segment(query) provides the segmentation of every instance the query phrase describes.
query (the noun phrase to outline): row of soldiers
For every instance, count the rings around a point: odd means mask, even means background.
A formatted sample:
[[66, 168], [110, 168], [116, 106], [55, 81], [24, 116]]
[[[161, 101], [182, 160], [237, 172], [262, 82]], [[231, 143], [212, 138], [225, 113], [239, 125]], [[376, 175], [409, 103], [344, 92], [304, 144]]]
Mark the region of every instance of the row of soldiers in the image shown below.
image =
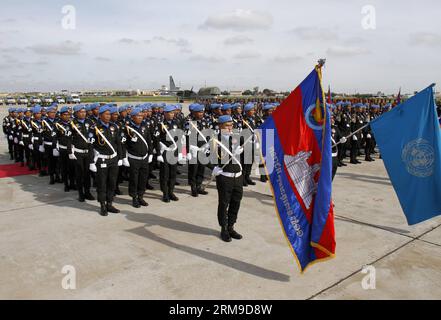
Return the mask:
[[[256, 184], [251, 178], [252, 160], [248, 163], [243, 155], [244, 139], [232, 139], [233, 129], [250, 131], [252, 154], [256, 154], [257, 141], [252, 133], [278, 105], [268, 104], [263, 108], [263, 116], [255, 115], [255, 104], [211, 104], [207, 106], [196, 103], [189, 106], [190, 114], [185, 116], [180, 105], [145, 104], [134, 106], [126, 105], [118, 107], [112, 104], [77, 105], [72, 108], [65, 106], [59, 108], [55, 105], [43, 107], [37, 105], [31, 108], [10, 108], [8, 116], [4, 118], [3, 129], [8, 141], [11, 159], [28, 166], [30, 170], [37, 169], [40, 176], [49, 176], [49, 184], [63, 182], [65, 191], [77, 190], [80, 202], [95, 199], [91, 191], [92, 185], [96, 186], [97, 199], [100, 204], [100, 214], [104, 216], [109, 212], [119, 213], [113, 204], [114, 195], [120, 192], [118, 186], [125, 176], [129, 180], [128, 189], [134, 207], [147, 206], [144, 196], [146, 188], [152, 189], [149, 179], [154, 177], [152, 171], [159, 168], [159, 180], [164, 202], [179, 201], [174, 191], [179, 164], [188, 163], [188, 180], [193, 198], [208, 194], [202, 184], [207, 166], [216, 178], [216, 184], [219, 194], [218, 217], [222, 239], [226, 241], [242, 238], [233, 228], [239, 208], [244, 186]], [[200, 161], [201, 155], [206, 155], [216, 154], [217, 163]], [[183, 139], [178, 139], [177, 130], [185, 132]], [[203, 134], [206, 129], [211, 129], [212, 135]], [[261, 180], [266, 182], [266, 176], [262, 175]], [[192, 134], [196, 134], [196, 139], [191, 139]]]

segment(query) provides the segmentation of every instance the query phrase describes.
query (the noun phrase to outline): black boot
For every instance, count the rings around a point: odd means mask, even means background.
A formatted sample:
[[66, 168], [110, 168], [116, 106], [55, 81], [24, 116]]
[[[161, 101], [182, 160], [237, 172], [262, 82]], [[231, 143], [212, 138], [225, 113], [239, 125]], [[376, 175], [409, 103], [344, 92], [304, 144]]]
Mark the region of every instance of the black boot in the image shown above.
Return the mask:
[[119, 185], [115, 190], [115, 195], [122, 195], [123, 194], [119, 188]]
[[55, 180], [54, 175], [50, 175], [50, 180], [49, 184], [51, 185], [55, 184]]
[[195, 185], [191, 185], [191, 195], [194, 197], [198, 197], [199, 193], [198, 195], [198, 191]]
[[154, 190], [154, 187], [148, 183], [146, 185], [146, 189], [149, 190]]
[[228, 232], [231, 237], [231, 238], [239, 240], [242, 239], [242, 235], [241, 235], [234, 230], [234, 226], [229, 226], [228, 228]]
[[58, 183], [62, 183], [63, 182], [59, 175], [56, 175], [55, 182]]
[[260, 181], [264, 183], [267, 182], [267, 176], [263, 175], [260, 176]]
[[180, 199], [173, 193], [172, 192], [169, 196], [170, 200], [174, 201], [178, 201]]
[[81, 190], [79, 190], [79, 199], [78, 197], [79, 202], [85, 202], [85, 196], [83, 191]]
[[252, 180], [251, 179], [249, 176], [247, 178], [246, 176], [246, 181], [248, 185], [256, 185], [256, 183]]
[[164, 194], [162, 198], [162, 201], [166, 203], [169, 203], [170, 201], [170, 200], [169, 196]]
[[84, 194], [86, 200], [91, 200], [89, 201], [95, 200], [95, 198], [90, 192], [90, 190], [86, 190], [85, 192], [85, 196]]
[[225, 225], [223, 227], [222, 225], [221, 234], [221, 239], [225, 242], [231, 242], [232, 240], [230, 235], [228, 231], [228, 227]]
[[65, 183], [64, 190], [65, 192], [69, 192], [70, 190], [69, 186], [66, 184]]
[[105, 203], [103, 202], [101, 202], [100, 205], [101, 209], [100, 210], [100, 215], [103, 216], [107, 216], [108, 214], [107, 208]]
[[137, 197], [134, 197], [132, 200], [132, 206], [136, 208], [140, 208], [141, 206], [139, 202]]
[[208, 192], [201, 188], [203, 187], [199, 186], [197, 189], [198, 194], [204, 195], [208, 195]]
[[106, 207], [108, 212], [115, 213], [120, 213], [120, 210], [116, 209], [112, 204], [112, 202], [108, 202]]
[[141, 206], [148, 206], [148, 203], [144, 200], [142, 196], [140, 196], [139, 198], [138, 196], [138, 201]]

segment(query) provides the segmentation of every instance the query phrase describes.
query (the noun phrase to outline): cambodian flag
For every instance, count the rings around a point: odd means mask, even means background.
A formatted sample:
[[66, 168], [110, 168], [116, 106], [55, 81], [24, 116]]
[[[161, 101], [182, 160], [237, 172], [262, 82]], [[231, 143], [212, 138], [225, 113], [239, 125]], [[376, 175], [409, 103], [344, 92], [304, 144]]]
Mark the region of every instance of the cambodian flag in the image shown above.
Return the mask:
[[331, 197], [332, 189], [332, 161], [330, 121], [321, 84], [321, 67], [316, 67], [308, 76], [269, 117], [261, 127], [261, 137], [262, 153], [275, 200], [275, 206], [286, 237], [302, 272], [312, 263], [333, 257], [335, 252], [335, 239], [333, 205]]

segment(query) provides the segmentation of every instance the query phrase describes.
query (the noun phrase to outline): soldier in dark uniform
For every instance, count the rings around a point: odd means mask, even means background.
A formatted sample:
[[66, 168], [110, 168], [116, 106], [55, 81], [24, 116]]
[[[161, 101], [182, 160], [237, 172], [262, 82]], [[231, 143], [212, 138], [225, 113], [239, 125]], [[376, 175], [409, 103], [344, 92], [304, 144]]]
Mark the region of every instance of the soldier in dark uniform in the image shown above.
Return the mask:
[[257, 128], [261, 125], [261, 120], [256, 119], [255, 112], [255, 107], [254, 103], [249, 103], [245, 105], [244, 110], [245, 114], [243, 120], [244, 126], [244, 130], [248, 131], [249, 135], [253, 135], [251, 139], [250, 148], [249, 152], [243, 153], [242, 157], [243, 174], [244, 172], [243, 182], [243, 186], [253, 185], [257, 184], [251, 179], [251, 172], [254, 159], [256, 152], [256, 146], [260, 147], [254, 136], [254, 131]]
[[24, 167], [24, 146], [23, 141], [19, 140], [21, 139], [22, 124], [21, 123], [25, 109], [21, 108], [17, 108], [17, 114], [15, 119], [12, 125], [12, 130], [14, 133], [13, 137], [15, 138], [13, 139], [14, 145], [14, 155], [15, 163], [20, 163], [20, 166]]
[[189, 106], [191, 114], [187, 117], [185, 125], [187, 150], [188, 151], [187, 158], [189, 160], [188, 167], [188, 182], [191, 187], [191, 193], [193, 197], [197, 197], [200, 195], [208, 195], [207, 191], [203, 190], [202, 185], [206, 165], [200, 162], [200, 156], [202, 155], [206, 156], [209, 148], [209, 139], [204, 132], [204, 130], [210, 129], [211, 125], [204, 116], [204, 106], [200, 104], [193, 104]]
[[242, 105], [239, 103], [235, 103], [232, 107], [232, 113], [233, 125], [233, 129], [240, 133], [241, 132], [243, 128], [243, 124]]
[[31, 123], [32, 139], [31, 137], [32, 145], [32, 153], [33, 167], [39, 170], [39, 176], [44, 176], [48, 174], [43, 166], [43, 161], [44, 152], [42, 132], [43, 130], [41, 118], [42, 116], [41, 110], [41, 106], [37, 105], [33, 107], [33, 118], [30, 123]]
[[94, 124], [88, 119], [86, 119], [87, 114], [85, 105], [79, 105], [74, 107], [74, 117], [70, 123], [71, 138], [68, 142], [67, 149], [69, 155], [69, 159], [73, 162], [77, 189], [79, 194], [78, 202], [84, 202], [86, 199], [91, 201], [96, 199], [90, 192], [91, 184], [91, 179], [89, 167], [90, 162], [93, 157], [91, 144], [89, 142], [89, 133]]
[[[275, 110], [275, 106], [272, 104], [265, 104], [262, 108], [263, 117], [262, 118], [262, 123], [268, 119], [274, 111]], [[267, 182], [268, 178], [264, 170], [264, 164], [259, 164], [259, 169], [261, 174], [260, 179], [261, 182]]]
[[91, 144], [95, 153], [93, 158], [89, 167], [92, 172], [96, 172], [97, 197], [101, 207], [100, 212], [101, 216], [107, 216], [108, 212], [115, 213], [121, 212], [113, 206], [114, 191], [116, 187], [118, 172], [118, 167], [122, 165], [122, 159], [121, 138], [118, 129], [115, 125], [110, 123], [111, 114], [109, 105], [104, 105], [99, 108], [99, 120], [89, 134]]
[[12, 124], [14, 121], [16, 115], [15, 114], [16, 109], [14, 108], [9, 108], [8, 110], [8, 114], [3, 120], [3, 131], [8, 142], [8, 151], [10, 155], [10, 160], [14, 160], [14, 146], [12, 129]]
[[149, 168], [149, 162], [153, 156], [152, 151], [153, 147], [149, 129], [143, 121], [143, 113], [141, 108], [134, 108], [131, 112], [131, 121], [127, 123], [124, 128], [124, 134], [126, 138], [126, 146], [127, 158], [123, 161], [129, 161], [124, 164], [128, 165], [129, 175], [129, 194], [132, 198], [132, 203], [133, 207], [138, 208], [141, 206], [148, 206], [148, 204], [143, 198], [145, 192]]
[[[358, 152], [359, 152], [360, 144], [362, 138], [362, 134], [360, 131], [352, 135], [351, 140], [350, 159], [350, 163], [353, 164], [360, 164], [361, 162], [357, 160]], [[359, 122], [361, 121], [359, 116], [355, 111], [352, 115], [351, 120], [351, 133], [353, 133], [361, 127]]]
[[63, 106], [60, 110], [60, 117], [59, 121], [55, 122], [55, 129], [56, 135], [53, 141], [53, 146], [54, 150], [58, 150], [59, 156], [58, 160], [60, 165], [61, 176], [64, 183], [64, 191], [68, 193], [71, 189], [76, 191], [75, 179], [75, 175], [73, 163], [70, 160], [70, 155], [72, 152], [68, 150], [68, 145], [70, 142], [72, 133], [70, 125], [70, 115], [69, 110], [67, 106]]
[[336, 125], [334, 115], [332, 115], [331, 118], [331, 143], [333, 147], [332, 148], [332, 180], [333, 180], [337, 171], [339, 164], [338, 150], [338, 146], [333, 146], [338, 143], [343, 144], [347, 142], [347, 138], [343, 137], [338, 126]]
[[158, 122], [158, 125], [156, 129], [157, 135], [157, 143], [156, 150], [159, 151], [157, 158], [157, 160], [160, 164], [160, 182], [161, 190], [163, 193], [163, 202], [178, 201], [178, 197], [174, 193], [174, 189], [176, 181], [177, 162], [178, 152], [178, 137], [175, 137], [178, 126], [178, 122], [174, 120], [174, 114], [175, 106], [171, 105], [167, 105], [164, 109], [164, 122]]
[[55, 146], [53, 142], [56, 138], [57, 133], [55, 127], [56, 107], [47, 107], [46, 110], [47, 117], [42, 121], [42, 131], [44, 154], [44, 162], [48, 167], [48, 172], [50, 179], [50, 184], [54, 184], [56, 182], [62, 182], [56, 171], [59, 153]]
[[[155, 154], [157, 152], [155, 148], [157, 144], [155, 133], [155, 129], [157, 125], [156, 119], [152, 115], [152, 104], [145, 104], [144, 113], [144, 118], [143, 123], [149, 131], [150, 136], [151, 138], [152, 148], [150, 151], [151, 154]], [[150, 154], [149, 159], [148, 173], [146, 183], [146, 190], [154, 190], [154, 187], [149, 183], [150, 179], [156, 179], [156, 177], [153, 173], [153, 169], [157, 167], [157, 163], [156, 158], [151, 155]]]
[[32, 108], [26, 108], [24, 114], [23, 118], [21, 121], [21, 129], [20, 131], [21, 135], [19, 139], [21, 144], [24, 151], [24, 160], [29, 170], [34, 170], [33, 162], [32, 157], [32, 151], [33, 147], [32, 142], [32, 128], [31, 124], [32, 114]]
[[[241, 200], [243, 195], [243, 182], [242, 167], [240, 161], [240, 155], [243, 151], [243, 138], [237, 135], [233, 135], [233, 121], [230, 115], [219, 116], [220, 133], [216, 136], [218, 141], [225, 147], [222, 148], [214, 138], [211, 151], [218, 155], [218, 164], [213, 170], [213, 175], [216, 176], [216, 185], [218, 192], [218, 208], [217, 212], [219, 225], [221, 226], [221, 239], [226, 242], [230, 242], [232, 238], [241, 240], [242, 236], [234, 230], [234, 224], [236, 223]], [[225, 152], [227, 148], [229, 152]]]

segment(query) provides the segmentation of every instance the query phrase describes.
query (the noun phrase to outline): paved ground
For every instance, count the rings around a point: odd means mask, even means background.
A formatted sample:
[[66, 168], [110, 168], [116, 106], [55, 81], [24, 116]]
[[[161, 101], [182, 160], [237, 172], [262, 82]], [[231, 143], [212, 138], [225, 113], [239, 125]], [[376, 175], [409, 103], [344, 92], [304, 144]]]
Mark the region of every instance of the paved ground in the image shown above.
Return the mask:
[[[244, 236], [243, 240], [226, 244], [219, 240], [216, 213], [217, 199], [215, 189], [209, 188], [210, 195], [196, 199], [190, 196], [188, 186], [177, 186], [180, 202], [167, 204], [161, 203], [159, 191], [148, 192], [146, 197], [150, 204], [147, 208], [136, 209], [130, 206], [126, 185], [122, 189], [126, 195], [117, 198], [116, 203], [123, 213], [106, 217], [98, 216], [98, 202], [78, 203], [74, 192], [64, 193], [61, 185], [49, 186], [46, 178], [28, 176], [0, 179], [0, 299], [70, 299], [306, 299], [310, 298], [319, 299], [441, 299], [441, 217], [413, 227], [408, 227], [381, 160], [375, 162], [341, 168], [334, 182], [334, 196], [336, 217], [337, 254], [335, 259], [314, 266], [301, 276], [282, 235], [268, 186], [259, 182], [257, 186], [246, 189], [239, 216], [237, 228]], [[361, 285], [364, 275], [360, 272], [364, 265], [373, 265], [376, 269], [376, 290], [364, 290]], [[62, 289], [62, 268], [66, 265], [74, 266], [76, 271], [76, 290]], [[7, 142], [2, 138], [0, 145], [0, 163], [9, 163], [5, 154]], [[185, 175], [180, 175], [180, 180], [185, 183]]]

